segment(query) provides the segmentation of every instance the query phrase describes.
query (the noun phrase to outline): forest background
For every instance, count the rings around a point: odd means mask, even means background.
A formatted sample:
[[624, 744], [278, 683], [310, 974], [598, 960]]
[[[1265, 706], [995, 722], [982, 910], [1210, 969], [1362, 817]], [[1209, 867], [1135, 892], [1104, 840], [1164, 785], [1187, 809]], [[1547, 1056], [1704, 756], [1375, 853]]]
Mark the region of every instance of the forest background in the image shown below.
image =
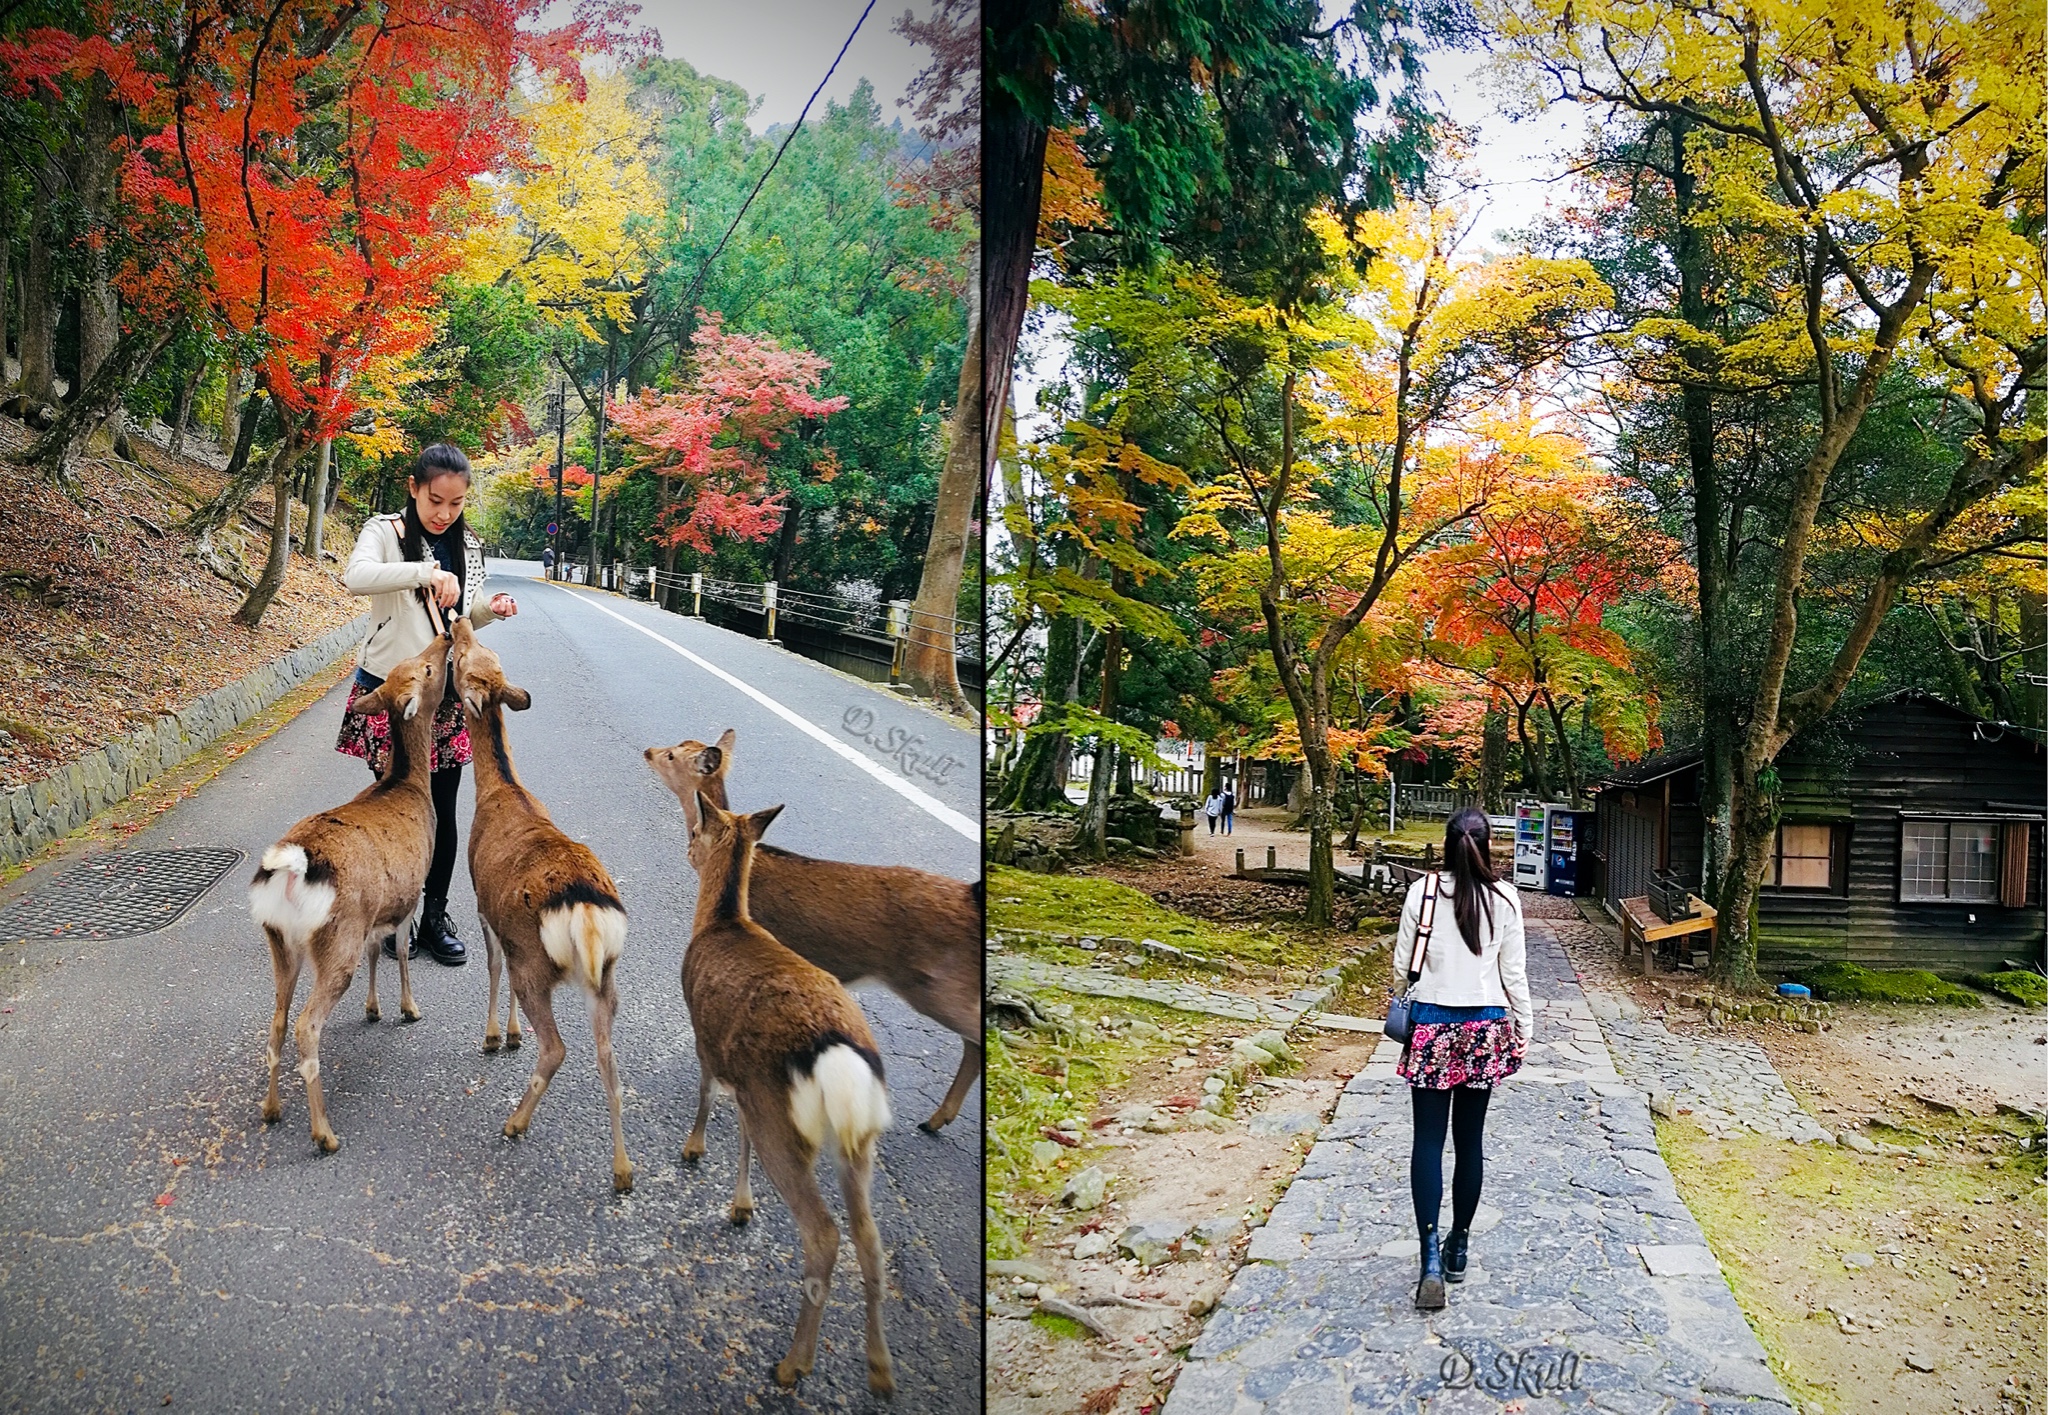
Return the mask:
[[[1297, 762], [1305, 775], [1312, 922], [1329, 920], [1333, 842], [1391, 777], [1467, 786], [1497, 813], [1519, 795], [1580, 801], [1605, 771], [1669, 745], [1704, 753], [1706, 888], [1724, 920], [1723, 981], [1754, 981], [1753, 908], [1776, 835], [1777, 758], [1792, 738], [1822, 743], [1855, 705], [1909, 686], [2027, 731], [2044, 726], [2042, 112], [2041, 6], [1710, 4], [1677, 10], [1625, 0], [1494, 0], [1420, 7], [1279, 0], [1214, 9], [1182, 0], [1126, 0], [1083, 12], [1045, 0], [997, 0], [986, 99], [988, 360], [992, 385], [1024, 391], [998, 443], [989, 638], [1000, 808], [1075, 812], [1078, 844], [1103, 851], [1110, 797], [1142, 782], [1159, 738], [1205, 741], [1211, 766], [1229, 754]], [[1488, 206], [1468, 131], [1448, 119], [1425, 82], [1433, 59], [1481, 79], [1498, 113], [1567, 124], [1581, 136], [1542, 199]], [[1066, 795], [1076, 755], [1093, 760], [1082, 807]]]

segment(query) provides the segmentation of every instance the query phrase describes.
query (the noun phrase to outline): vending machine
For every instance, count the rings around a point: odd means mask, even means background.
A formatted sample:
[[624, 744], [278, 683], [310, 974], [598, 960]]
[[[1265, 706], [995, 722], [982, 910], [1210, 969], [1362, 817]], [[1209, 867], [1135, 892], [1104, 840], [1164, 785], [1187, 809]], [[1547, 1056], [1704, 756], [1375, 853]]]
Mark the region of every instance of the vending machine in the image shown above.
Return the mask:
[[1552, 895], [1573, 896], [1588, 892], [1592, 884], [1593, 839], [1595, 814], [1589, 811], [1575, 811], [1566, 807], [1546, 806], [1546, 891]]
[[1546, 843], [1546, 819], [1549, 808], [1540, 803], [1526, 802], [1517, 804], [1513, 859], [1513, 881], [1517, 887], [1541, 891], [1545, 888]]

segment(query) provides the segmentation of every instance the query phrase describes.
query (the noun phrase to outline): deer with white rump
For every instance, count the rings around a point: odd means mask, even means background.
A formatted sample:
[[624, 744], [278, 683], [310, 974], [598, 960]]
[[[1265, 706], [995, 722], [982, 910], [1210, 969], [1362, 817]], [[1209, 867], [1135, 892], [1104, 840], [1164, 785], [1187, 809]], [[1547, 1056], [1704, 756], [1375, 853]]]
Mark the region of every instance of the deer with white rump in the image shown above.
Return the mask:
[[509, 973], [508, 1042], [517, 1047], [521, 1009], [538, 1038], [539, 1052], [527, 1090], [502, 1130], [508, 1139], [522, 1136], [566, 1053], [552, 1011], [552, 993], [563, 981], [573, 982], [589, 996], [598, 1067], [607, 1092], [614, 1144], [613, 1181], [616, 1192], [630, 1192], [634, 1174], [623, 1140], [622, 1097], [610, 1036], [616, 1012], [615, 966], [623, 950], [627, 920], [616, 886], [592, 850], [564, 834], [517, 776], [507, 746], [503, 710], [525, 711], [531, 695], [506, 682], [498, 656], [480, 644], [467, 620], [458, 620], [454, 630], [454, 675], [473, 744], [476, 802], [467, 852], [489, 964], [489, 1010], [483, 1050], [494, 1053], [501, 1044], [497, 1009], [501, 971]]
[[700, 821], [688, 849], [699, 883], [693, 931], [682, 965], [682, 985], [692, 1022], [700, 1068], [699, 1110], [682, 1154], [687, 1162], [701, 1158], [714, 1087], [732, 1091], [740, 1111], [738, 1180], [729, 1217], [738, 1224], [751, 1218], [750, 1149], [758, 1150], [764, 1169], [796, 1219], [805, 1253], [802, 1305], [792, 1345], [773, 1373], [787, 1387], [811, 1370], [840, 1236], [817, 1186], [813, 1168], [820, 1149], [836, 1148], [845, 1203], [863, 1279], [869, 1389], [885, 1396], [894, 1391], [893, 1369], [882, 1326], [883, 1255], [869, 1200], [875, 1144], [891, 1120], [881, 1061], [859, 1005], [831, 975], [790, 951], [749, 915], [749, 884], [759, 836], [782, 808], [778, 806], [747, 816], [732, 815], [700, 796]]
[[[750, 905], [752, 916], [782, 944], [849, 985], [871, 978], [885, 985], [916, 1010], [960, 1035], [964, 1055], [946, 1097], [920, 1128], [933, 1133], [953, 1119], [982, 1068], [982, 886], [906, 867], [864, 865], [812, 858], [762, 844], [756, 852]], [[693, 838], [698, 828], [696, 799], [700, 792], [721, 809], [729, 809], [725, 783], [737, 734], [729, 728], [714, 746], [688, 739], [673, 747], [646, 749], [643, 757], [683, 804], [686, 826]]]
[[[316, 978], [294, 1028], [300, 1072], [305, 1081], [313, 1140], [326, 1153], [340, 1148], [327, 1118], [320, 1078], [319, 1044], [324, 1023], [367, 953], [370, 969], [366, 1017], [379, 1019], [375, 977], [380, 943], [400, 930], [420, 899], [437, 824], [429, 787], [434, 712], [446, 687], [447, 636], [397, 666], [376, 691], [357, 697], [350, 711], [361, 716], [390, 714], [392, 756], [386, 773], [345, 805], [305, 818], [264, 854], [249, 891], [251, 913], [269, 942], [277, 990], [266, 1052], [268, 1085], [262, 1113], [267, 1124], [282, 1118], [278, 1072], [287, 1018], [301, 969], [310, 961]], [[402, 1019], [415, 1022], [419, 1016], [410, 987], [407, 949], [398, 949]]]

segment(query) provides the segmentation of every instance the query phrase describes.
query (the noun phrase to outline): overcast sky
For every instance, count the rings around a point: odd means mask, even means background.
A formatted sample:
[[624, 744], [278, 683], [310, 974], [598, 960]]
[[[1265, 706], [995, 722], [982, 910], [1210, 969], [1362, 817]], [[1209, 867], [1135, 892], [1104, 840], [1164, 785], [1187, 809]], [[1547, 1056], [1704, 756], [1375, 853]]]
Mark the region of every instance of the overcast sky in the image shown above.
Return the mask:
[[[664, 56], [687, 60], [696, 70], [742, 85], [760, 104], [749, 121], [756, 132], [795, 120], [862, 12], [866, 0], [641, 0], [640, 21], [660, 31]], [[892, 28], [907, 8], [922, 16], [930, 12], [930, 0], [877, 0], [812, 113], [821, 113], [826, 98], [845, 101], [863, 76], [873, 83], [885, 122], [908, 113], [895, 105], [913, 76], [930, 62], [930, 51], [913, 45]]]

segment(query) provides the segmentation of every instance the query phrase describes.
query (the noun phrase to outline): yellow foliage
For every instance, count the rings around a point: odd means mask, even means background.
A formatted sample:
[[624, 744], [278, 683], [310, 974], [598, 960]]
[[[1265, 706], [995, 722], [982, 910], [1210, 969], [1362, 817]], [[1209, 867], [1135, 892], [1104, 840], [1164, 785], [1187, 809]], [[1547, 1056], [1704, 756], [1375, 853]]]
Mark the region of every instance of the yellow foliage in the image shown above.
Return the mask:
[[594, 78], [580, 103], [562, 86], [549, 84], [525, 110], [526, 149], [520, 167], [506, 179], [481, 182], [474, 194], [480, 216], [465, 242], [463, 276], [480, 285], [508, 279], [520, 286], [548, 318], [595, 340], [594, 316], [629, 324], [632, 298], [647, 278], [652, 240], [664, 206], [647, 158], [655, 137], [653, 121], [630, 104], [628, 80], [620, 74]]

